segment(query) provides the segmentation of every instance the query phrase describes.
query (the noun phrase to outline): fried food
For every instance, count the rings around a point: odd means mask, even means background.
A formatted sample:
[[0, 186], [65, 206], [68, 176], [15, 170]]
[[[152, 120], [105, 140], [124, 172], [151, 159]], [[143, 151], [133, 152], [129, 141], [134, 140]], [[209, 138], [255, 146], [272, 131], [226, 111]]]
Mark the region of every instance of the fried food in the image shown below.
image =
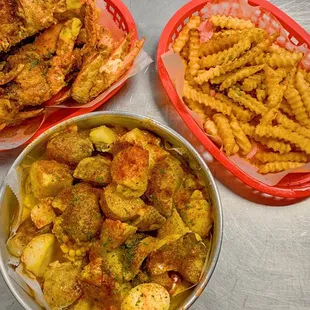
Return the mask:
[[[24, 169], [25, 195], [22, 199], [27, 207], [27, 212], [23, 212], [24, 221], [18, 229], [16, 234], [9, 239], [7, 244], [10, 254], [21, 258], [25, 272], [38, 280], [43, 290], [45, 300], [51, 309], [131, 309], [133, 300], [137, 298], [133, 292], [140, 292], [141, 284], [151, 288], [141, 300], [141, 304], [152, 302], [152, 306], [169, 307], [169, 299], [191, 288], [198, 283], [206, 262], [212, 241], [214, 216], [212, 203], [208, 193], [208, 188], [201, 177], [198, 168], [192, 168], [193, 163], [188, 160], [187, 154], [177, 156], [174, 147], [151, 132], [135, 128], [129, 131], [125, 128], [105, 126], [87, 129], [80, 129], [75, 125], [62, 129], [61, 133], [52, 136], [43, 148], [39, 158]], [[101, 151], [92, 154], [92, 150], [100, 145]], [[40, 159], [52, 156], [53, 160]], [[162, 304], [162, 296], [167, 297]], [[70, 164], [70, 168], [62, 162]]]
[[[198, 43], [193, 39], [199, 37], [200, 33], [195, 27], [182, 37], [182, 48], [173, 50], [179, 54], [185, 67], [184, 85], [182, 95], [185, 104], [200, 118], [205, 132], [211, 140], [229, 156], [236, 154], [253, 163], [259, 173], [275, 173], [298, 166], [291, 163], [306, 163], [310, 161], [309, 155], [310, 135], [310, 73], [303, 69], [300, 63], [304, 55], [300, 52], [291, 52], [275, 43], [280, 34], [276, 32], [270, 35], [263, 29], [257, 28], [253, 21], [221, 15], [212, 15], [206, 21], [214, 26], [211, 38], [205, 42]], [[250, 153], [256, 149], [277, 159], [269, 162], [260, 162], [255, 156], [253, 160], [246, 157], [253, 157]], [[195, 50], [200, 49], [199, 59], [195, 58], [195, 70], [189, 66], [190, 43], [195, 42]], [[181, 39], [177, 36], [175, 40], [177, 46]], [[262, 168], [258, 167], [259, 163], [263, 164]], [[291, 164], [282, 164], [289, 161]]]

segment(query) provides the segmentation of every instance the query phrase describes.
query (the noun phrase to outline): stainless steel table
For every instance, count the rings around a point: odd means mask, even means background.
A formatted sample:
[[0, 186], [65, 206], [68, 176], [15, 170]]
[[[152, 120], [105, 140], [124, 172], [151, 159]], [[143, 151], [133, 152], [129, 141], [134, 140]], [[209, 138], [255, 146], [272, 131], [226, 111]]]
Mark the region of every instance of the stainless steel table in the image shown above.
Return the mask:
[[[206, 309], [211, 310], [237, 310], [242, 309], [269, 310], [295, 310], [310, 309], [310, 200], [297, 201], [276, 199], [254, 192], [239, 182], [219, 165], [215, 163], [211, 167], [216, 177], [223, 205], [224, 219], [224, 236], [221, 254], [216, 270], [206, 290], [192, 308], [198, 310]], [[157, 75], [154, 62], [146, 71], [128, 81], [121, 91], [102, 108], [106, 110], [114, 110], [135, 112], [149, 116], [167, 124], [183, 134], [189, 140], [199, 148], [199, 143], [189, 132], [169, 103], [168, 99], [164, 92]], [[145, 50], [155, 59], [157, 43], [164, 26], [168, 20], [178, 8], [187, 2], [186, 0], [125, 0], [137, 23], [140, 35], [144, 35], [147, 39]], [[286, 12], [310, 32], [310, 0], [273, 0], [271, 1]], [[14, 298], [0, 277], [0, 310], [21, 310], [22, 308]], [[21, 151], [21, 148], [13, 151], [0, 155], [0, 180], [2, 180], [14, 160]]]

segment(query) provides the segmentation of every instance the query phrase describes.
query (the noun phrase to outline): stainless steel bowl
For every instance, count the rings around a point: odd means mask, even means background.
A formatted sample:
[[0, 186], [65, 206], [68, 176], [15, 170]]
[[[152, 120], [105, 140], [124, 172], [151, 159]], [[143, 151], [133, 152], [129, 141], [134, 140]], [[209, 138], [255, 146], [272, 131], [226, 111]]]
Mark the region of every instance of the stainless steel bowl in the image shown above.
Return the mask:
[[[194, 289], [180, 295], [173, 307], [175, 309], [188, 309], [202, 293], [213, 273], [219, 256], [222, 240], [222, 213], [221, 204], [217, 188], [210, 170], [195, 149], [191, 146], [187, 140], [168, 127], [152, 119], [139, 115], [131, 113], [105, 112], [97, 112], [80, 116], [61, 123], [46, 131], [29, 145], [24, 150], [18, 157], [13, 164], [10, 170], [15, 169], [29, 156], [37, 156], [43, 152], [46, 142], [51, 135], [60, 131], [69, 124], [76, 124], [81, 128], [89, 128], [102, 125], [114, 125], [123, 126], [129, 128], [137, 128], [150, 130], [169, 142], [175, 147], [185, 149], [185, 155], [199, 170], [200, 175], [205, 181], [210, 193], [213, 205], [215, 221], [214, 226], [212, 247], [209, 260], [204, 271], [200, 282]], [[6, 244], [9, 234], [10, 220], [15, 209], [18, 204], [14, 194], [4, 181], [0, 194], [0, 243], [0, 269], [5, 280], [8, 286], [16, 298], [25, 309], [30, 310], [42, 309], [31, 296], [30, 296], [9, 276], [7, 267], [8, 255]]]

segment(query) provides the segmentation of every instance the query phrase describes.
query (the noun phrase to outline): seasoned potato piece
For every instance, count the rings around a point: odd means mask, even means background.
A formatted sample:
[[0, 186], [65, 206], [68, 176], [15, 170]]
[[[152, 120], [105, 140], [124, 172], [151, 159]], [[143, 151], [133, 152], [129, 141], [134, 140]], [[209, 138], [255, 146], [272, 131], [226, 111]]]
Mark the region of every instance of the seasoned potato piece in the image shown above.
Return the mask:
[[190, 229], [194, 232], [198, 234], [203, 238], [207, 237], [212, 227], [213, 223], [212, 210], [210, 204], [206, 200], [203, 195], [201, 191], [195, 190], [191, 196], [189, 203], [179, 206], [178, 210], [183, 220]]
[[7, 247], [10, 253], [14, 256], [19, 257], [21, 256], [23, 251], [27, 245], [35, 236], [46, 233], [50, 230], [50, 226], [43, 227], [42, 229], [38, 230], [32, 221], [30, 217], [29, 217], [21, 224], [17, 231], [15, 235], [10, 238], [7, 243]]
[[173, 206], [172, 199], [174, 193], [178, 189], [182, 182], [184, 177], [184, 173], [180, 163], [177, 159], [172, 156], [169, 156], [155, 165], [150, 173], [151, 177], [149, 181], [148, 188], [146, 194], [149, 199], [153, 204], [154, 206], [163, 216], [168, 217], [171, 215]]
[[147, 131], [138, 129], [139, 128], [135, 128], [123, 135], [122, 137], [118, 138], [114, 145], [112, 149], [112, 154], [117, 154], [118, 152], [127, 148], [134, 145], [144, 148], [148, 145], [155, 145], [159, 146], [161, 141], [160, 138], [158, 138], [151, 133]]
[[59, 163], [55, 161], [37, 160], [31, 166], [30, 170], [30, 174], [31, 187], [35, 197], [39, 198], [54, 197], [64, 188], [72, 185], [73, 179], [72, 174], [68, 167]]
[[60, 210], [62, 212], [64, 212], [67, 207], [73, 199], [72, 187], [67, 187], [63, 189], [62, 189], [54, 199], [53, 198], [52, 204], [53, 208]]
[[104, 249], [108, 250], [112, 250], [117, 248], [125, 242], [131, 235], [135, 234], [137, 228], [128, 224], [120, 222], [119, 220], [115, 221], [108, 219], [106, 219], [101, 228], [100, 240]]
[[69, 306], [68, 310], [92, 310], [93, 308], [92, 302], [84, 297], [83, 295], [82, 297], [75, 302], [75, 303], [70, 306]]
[[99, 185], [103, 186], [111, 182], [110, 166], [111, 162], [107, 159], [99, 155], [93, 157], [88, 157], [81, 160], [78, 164], [73, 174], [74, 178], [80, 179], [86, 182], [90, 182]]
[[53, 159], [61, 163], [70, 165], [75, 166], [83, 159], [91, 156], [94, 149], [92, 143], [88, 138], [84, 137], [79, 133], [75, 132], [64, 132], [57, 135], [53, 138], [47, 143], [46, 152], [48, 158]]
[[100, 227], [102, 222], [102, 218], [99, 205], [98, 198], [97, 194], [91, 186], [87, 184], [76, 184], [72, 189], [73, 199], [67, 207], [62, 215], [63, 219], [62, 226], [65, 231], [69, 236], [72, 239], [77, 242], [84, 241], [90, 241], [96, 234]]
[[32, 220], [38, 229], [39, 229], [49, 224], [53, 223], [56, 217], [56, 215], [52, 207], [51, 203], [51, 199], [47, 198], [41, 200], [41, 202], [32, 208], [31, 213], [30, 215]]
[[97, 151], [107, 151], [109, 150], [111, 145], [115, 142], [118, 137], [116, 133], [112, 130], [106, 126], [103, 125], [95, 128], [90, 131], [89, 137], [91, 141], [95, 146]]
[[148, 271], [153, 275], [163, 273], [167, 271], [177, 271], [183, 276], [185, 280], [193, 284], [198, 283], [207, 255], [207, 250], [204, 244], [197, 240], [195, 233], [188, 233], [180, 238], [166, 243], [160, 248], [150, 254], [147, 260]]
[[152, 169], [156, 163], [166, 158], [169, 154], [169, 153], [159, 146], [157, 145], [150, 144], [146, 144], [143, 148], [149, 152], [149, 169]]
[[43, 293], [46, 300], [49, 305], [52, 309], [59, 309], [70, 306], [72, 304], [82, 296], [82, 290], [78, 281], [80, 274], [81, 270], [76, 266], [72, 263], [68, 262], [60, 263], [57, 261], [50, 265], [44, 275]]
[[131, 197], [140, 197], [146, 191], [148, 178], [148, 166], [149, 156], [147, 151], [137, 146], [133, 146], [119, 152], [114, 158], [112, 162], [111, 169], [112, 180], [118, 184], [117, 191], [121, 192], [124, 196]]
[[139, 273], [139, 269], [141, 266], [145, 258], [155, 249], [158, 242], [157, 238], [152, 237], [142, 234], [136, 234], [126, 241], [125, 246], [125, 253], [124, 262], [126, 269], [124, 273], [124, 277], [126, 281], [130, 281]]
[[173, 209], [171, 216], [167, 218], [166, 222], [163, 225], [158, 231], [158, 233], [157, 237], [161, 239], [166, 237], [170, 235], [177, 234], [183, 235], [189, 232], [190, 232], [190, 230], [183, 221], [178, 212], [176, 209]]
[[25, 264], [26, 269], [33, 273], [37, 277], [42, 277], [47, 267], [52, 261], [54, 250], [55, 243], [56, 237], [52, 234], [48, 233], [46, 234], [38, 235], [31, 240], [27, 245], [22, 253], [21, 260]]
[[103, 309], [109, 309], [109, 306], [113, 306], [115, 307], [120, 306], [121, 301], [125, 296], [131, 288], [130, 283], [125, 283], [123, 284], [115, 279], [108, 273], [103, 271], [103, 263], [104, 263], [102, 258], [98, 258], [94, 260], [91, 260], [89, 264], [84, 268], [81, 274], [80, 281], [84, 294], [88, 298], [96, 302], [99, 302]]
[[137, 227], [139, 231], [150, 231], [159, 229], [164, 224], [166, 220], [154, 207], [148, 205], [144, 205], [138, 212], [137, 215], [138, 217], [131, 223], [132, 225]]
[[115, 185], [111, 183], [106, 187], [101, 195], [100, 202], [101, 208], [106, 217], [115, 220], [125, 221], [130, 220], [136, 217], [138, 212], [140, 208], [144, 206], [144, 202], [139, 198], [125, 198], [122, 194], [117, 192]]
[[168, 310], [170, 306], [170, 298], [169, 294], [166, 289], [162, 286], [158, 284], [154, 283], [144, 283], [133, 288], [125, 298], [121, 305], [121, 310]]

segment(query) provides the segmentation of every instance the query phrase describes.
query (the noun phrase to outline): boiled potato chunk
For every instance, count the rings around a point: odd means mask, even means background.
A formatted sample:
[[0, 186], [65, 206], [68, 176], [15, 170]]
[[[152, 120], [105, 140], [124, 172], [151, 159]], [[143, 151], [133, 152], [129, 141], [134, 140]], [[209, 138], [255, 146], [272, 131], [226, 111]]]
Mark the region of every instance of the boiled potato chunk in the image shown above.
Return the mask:
[[190, 232], [190, 230], [185, 224], [176, 209], [173, 209], [171, 216], [169, 217], [163, 225], [158, 231], [157, 237], [161, 239], [166, 237], [170, 235], [177, 234], [183, 235], [189, 232]]
[[138, 217], [131, 223], [132, 225], [137, 227], [139, 231], [151, 231], [156, 230], [163, 226], [166, 220], [154, 207], [147, 205], [145, 205], [138, 211], [137, 215]]
[[106, 126], [103, 125], [95, 128], [91, 130], [89, 137], [91, 141], [96, 147], [97, 150], [102, 151], [109, 149], [110, 145], [111, 145], [116, 141], [118, 137], [116, 133], [111, 129]]
[[103, 186], [111, 182], [111, 178], [110, 167], [111, 161], [103, 157], [104, 156], [96, 155], [98, 156], [83, 158], [78, 164], [73, 174], [74, 178], [80, 179], [86, 182], [90, 182], [97, 185]]
[[59, 309], [70, 306], [72, 304], [82, 295], [82, 290], [80, 286], [78, 281], [80, 274], [81, 270], [71, 262], [60, 263], [57, 261], [50, 265], [44, 275], [43, 293], [46, 300], [49, 305], [52, 309]]
[[201, 191], [197, 190], [192, 193], [189, 203], [188, 203], [181, 208], [179, 210], [181, 216], [184, 221], [190, 229], [194, 232], [198, 234], [203, 238], [208, 236], [213, 224], [212, 210], [210, 204], [206, 200], [203, 195]]
[[64, 132], [59, 134], [54, 137], [47, 143], [46, 152], [48, 159], [53, 159], [60, 163], [67, 164], [71, 166], [75, 166], [83, 159], [91, 156], [94, 149], [91, 141], [87, 138], [82, 136], [82, 134], [75, 132]]
[[56, 215], [51, 204], [51, 200], [47, 198], [46, 199], [42, 199], [40, 203], [33, 207], [30, 215], [32, 220], [38, 229], [39, 229], [49, 224], [53, 223], [56, 217]]
[[143, 148], [149, 152], [149, 169], [152, 169], [156, 163], [164, 159], [169, 156], [169, 153], [166, 151], [161, 147], [157, 145], [149, 144], [148, 144], [143, 147]]
[[117, 192], [115, 184], [111, 183], [105, 188], [100, 198], [100, 202], [101, 208], [106, 217], [115, 220], [125, 221], [133, 219], [137, 216], [137, 211], [144, 206], [144, 202], [139, 198], [128, 198], [124, 197], [121, 193]]
[[146, 191], [148, 179], [148, 168], [149, 156], [147, 151], [137, 146], [133, 146], [119, 152], [114, 158], [112, 162], [111, 169], [112, 180], [118, 184], [117, 189], [120, 192], [125, 196], [132, 197], [140, 197]]
[[54, 248], [56, 239], [54, 235], [50, 233], [46, 233], [48, 234], [43, 234], [35, 237], [29, 242], [25, 248], [21, 257], [21, 260], [24, 264], [27, 270], [33, 273], [37, 277], [42, 277], [44, 274], [48, 265], [52, 262], [54, 252]]
[[62, 212], [64, 212], [67, 207], [73, 199], [72, 187], [67, 187], [63, 189], [62, 189], [53, 200], [52, 203], [53, 208], [57, 209]]
[[172, 214], [173, 203], [172, 199], [175, 192], [181, 185], [184, 177], [184, 173], [180, 163], [174, 156], [169, 156], [163, 160], [156, 163], [150, 173], [151, 176], [149, 180], [148, 188], [146, 194], [152, 204], [163, 216], [168, 217]]
[[170, 298], [169, 294], [166, 289], [162, 286], [158, 284], [154, 283], [145, 283], [137, 286], [132, 289], [122, 302], [121, 306], [121, 310], [168, 310], [170, 306]]
[[152, 275], [157, 275], [169, 271], [175, 271], [181, 274], [186, 281], [194, 284], [198, 283], [207, 257], [207, 248], [202, 242], [198, 241], [195, 233], [189, 233], [177, 239], [170, 242], [166, 242], [164, 245], [153, 252], [149, 255], [147, 264], [148, 270]]
[[101, 228], [100, 240], [104, 249], [108, 250], [112, 250], [117, 248], [125, 242], [131, 235], [135, 234], [137, 228], [126, 223], [122, 223], [120, 220], [115, 221], [108, 219], [106, 219]]
[[32, 221], [30, 217], [23, 221], [22, 223], [18, 229], [15, 235], [10, 238], [7, 243], [7, 247], [9, 251], [13, 256], [20, 257], [28, 243], [37, 235], [46, 233], [49, 231], [50, 227], [45, 227], [40, 230], [38, 230]]
[[30, 171], [30, 175], [31, 187], [34, 194], [37, 198], [55, 197], [62, 189], [72, 185], [73, 181], [72, 174], [68, 167], [55, 161], [41, 160], [36, 160], [31, 166]]

